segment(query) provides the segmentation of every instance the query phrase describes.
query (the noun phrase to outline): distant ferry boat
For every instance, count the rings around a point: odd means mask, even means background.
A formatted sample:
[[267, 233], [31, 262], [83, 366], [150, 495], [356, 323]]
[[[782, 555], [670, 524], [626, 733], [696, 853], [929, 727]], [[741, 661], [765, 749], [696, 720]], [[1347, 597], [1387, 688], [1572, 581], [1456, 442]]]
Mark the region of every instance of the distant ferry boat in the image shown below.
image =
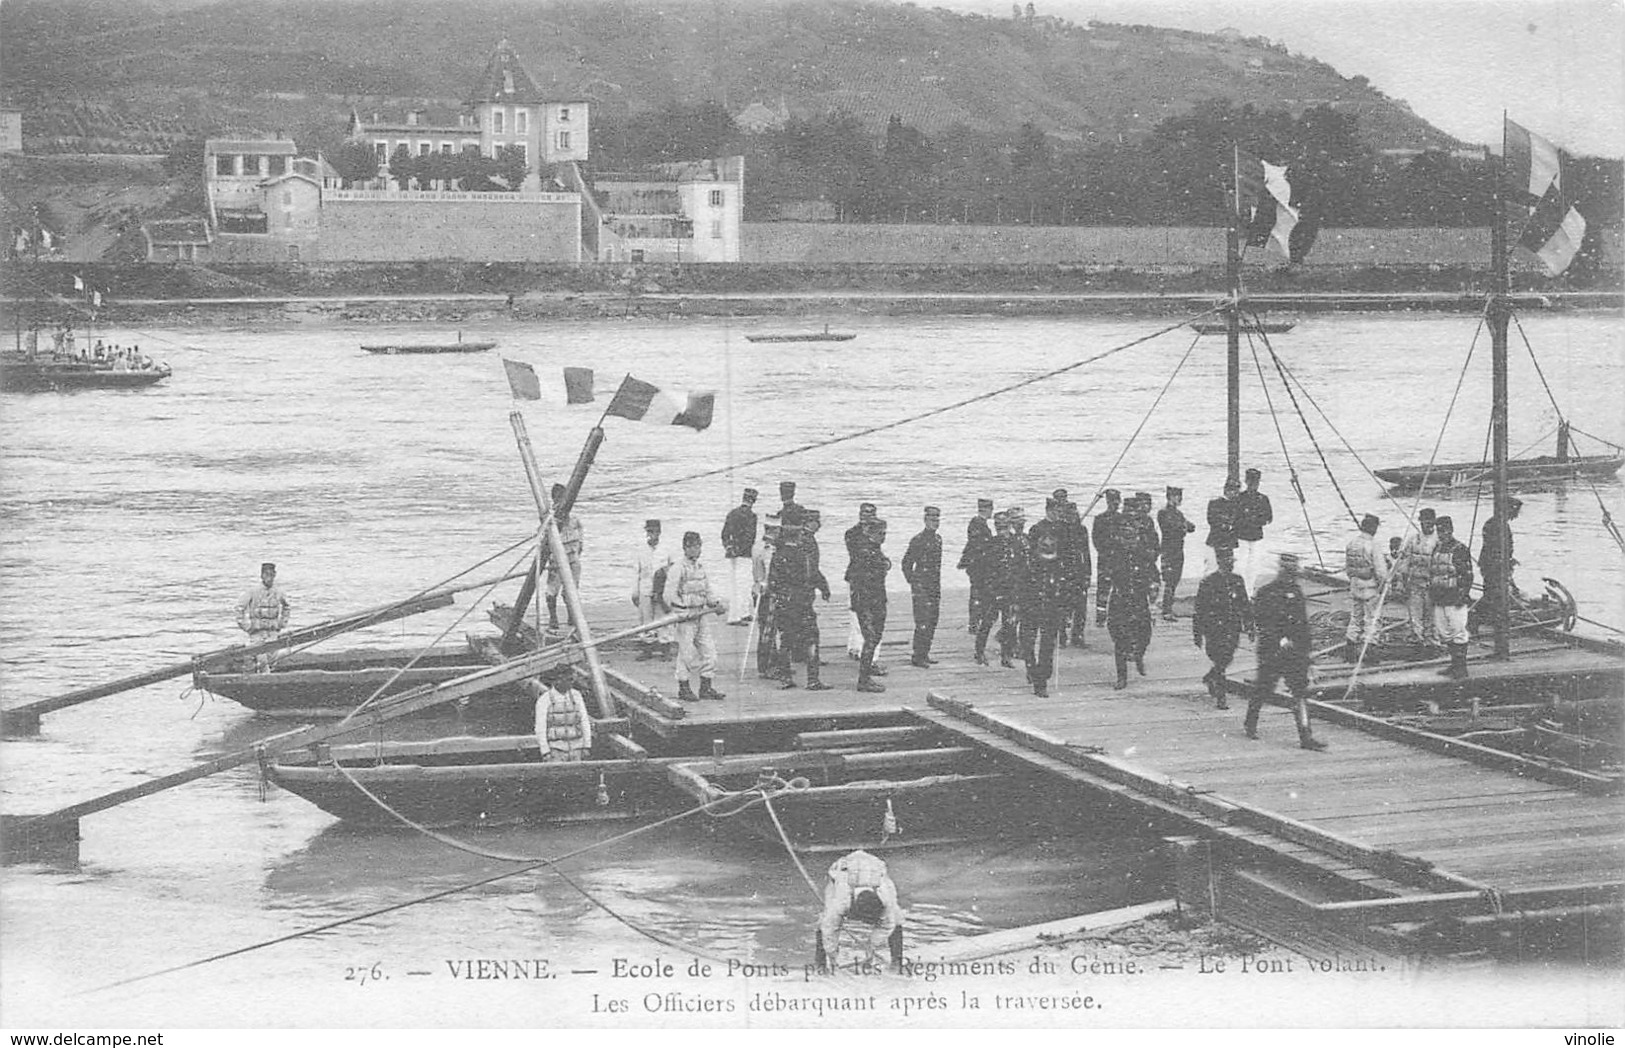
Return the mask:
[[498, 344], [494, 341], [463, 341], [460, 334], [456, 342], [434, 343], [404, 343], [364, 344], [360, 347], [366, 352], [385, 355], [414, 354], [470, 353], [489, 351]]
[[0, 355], [0, 388], [11, 390], [76, 389], [131, 389], [151, 386], [171, 376], [170, 365], [149, 361], [134, 365], [122, 360], [73, 358], [8, 351]]
[[825, 342], [837, 342], [850, 341], [856, 337], [856, 333], [846, 332], [831, 332], [827, 323], [821, 332], [796, 332], [749, 334], [745, 336], [748, 341], [755, 343]]
[[[1296, 325], [1297, 320], [1280, 320], [1255, 322], [1247, 318], [1240, 323], [1240, 330], [1244, 333], [1280, 334], [1291, 331]], [[1201, 335], [1209, 335], [1228, 334], [1228, 323], [1223, 320], [1194, 321], [1190, 326]]]

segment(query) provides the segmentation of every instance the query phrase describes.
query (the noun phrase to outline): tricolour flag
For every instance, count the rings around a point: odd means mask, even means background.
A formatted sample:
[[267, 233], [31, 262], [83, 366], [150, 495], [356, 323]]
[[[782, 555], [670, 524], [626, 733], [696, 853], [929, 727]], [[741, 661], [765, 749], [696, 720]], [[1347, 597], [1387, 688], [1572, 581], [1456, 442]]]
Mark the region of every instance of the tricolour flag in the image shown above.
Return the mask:
[[563, 370], [567, 404], [591, 403], [594, 399], [594, 371], [590, 368], [565, 366]]
[[657, 424], [683, 425], [702, 431], [711, 424], [714, 410], [714, 392], [688, 394], [685, 405], [680, 405], [672, 395], [651, 384], [628, 375], [621, 383], [605, 414]]
[[1526, 209], [1528, 217], [1518, 241], [1519, 245], [1535, 254], [1552, 275], [1559, 275], [1565, 271], [1579, 250], [1586, 230], [1586, 220], [1574, 203], [1574, 176], [1572, 159], [1548, 140], [1507, 119], [1504, 124], [1504, 152], [1503, 185], [1508, 195], [1516, 205]]
[[1289, 167], [1271, 164], [1238, 148], [1235, 153], [1236, 201], [1246, 244], [1255, 247], [1272, 245], [1291, 262], [1300, 262], [1307, 254], [1318, 231], [1318, 223], [1304, 218], [1301, 201], [1293, 199], [1293, 188], [1288, 179]]
[[534, 369], [528, 363], [503, 358], [503, 364], [514, 399], [541, 400], [540, 382]]

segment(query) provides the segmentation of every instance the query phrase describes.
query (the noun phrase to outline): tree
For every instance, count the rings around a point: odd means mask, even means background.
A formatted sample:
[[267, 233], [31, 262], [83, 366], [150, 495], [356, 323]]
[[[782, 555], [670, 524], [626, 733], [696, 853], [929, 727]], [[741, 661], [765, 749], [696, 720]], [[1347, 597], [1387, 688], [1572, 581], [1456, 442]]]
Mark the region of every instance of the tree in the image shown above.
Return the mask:
[[347, 185], [370, 180], [377, 176], [379, 168], [377, 153], [368, 143], [354, 141], [347, 141], [325, 156]]
[[418, 158], [412, 154], [406, 145], [400, 145], [390, 154], [389, 167], [389, 175], [396, 183], [397, 189], [404, 190], [410, 188], [411, 181], [418, 176], [419, 168]]

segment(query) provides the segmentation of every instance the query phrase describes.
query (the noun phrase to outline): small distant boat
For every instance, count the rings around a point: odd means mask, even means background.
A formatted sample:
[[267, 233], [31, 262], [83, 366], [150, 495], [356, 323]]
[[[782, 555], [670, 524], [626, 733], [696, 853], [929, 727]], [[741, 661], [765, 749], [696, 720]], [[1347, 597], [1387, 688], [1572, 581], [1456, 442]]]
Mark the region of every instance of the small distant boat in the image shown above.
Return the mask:
[[[262, 715], [307, 718], [341, 717], [376, 693], [393, 695], [427, 684], [439, 684], [488, 667], [491, 661], [465, 648], [447, 648], [427, 652], [362, 650], [286, 655], [276, 660], [269, 671], [259, 673], [251, 663], [212, 666], [194, 671], [194, 685], [201, 690], [236, 701]], [[510, 689], [498, 689], [482, 694], [476, 704], [504, 711], [514, 705], [516, 693]]]
[[113, 359], [88, 359], [6, 352], [0, 359], [0, 388], [24, 390], [59, 389], [135, 389], [153, 385], [171, 376], [172, 370], [169, 365], [149, 362], [139, 366], [117, 366]]
[[849, 341], [857, 337], [855, 332], [831, 332], [827, 323], [822, 331], [808, 332], [793, 332], [750, 334], [745, 336], [748, 341], [755, 343], [825, 342], [840, 342]]
[[[1512, 485], [1529, 485], [1561, 482], [1581, 478], [1602, 479], [1615, 475], [1625, 464], [1625, 454], [1579, 455], [1573, 453], [1568, 423], [1561, 423], [1559, 429], [1557, 454], [1514, 459], [1507, 461], [1507, 482]], [[1377, 478], [1403, 492], [1489, 485], [1494, 482], [1494, 463], [1486, 461], [1445, 463], [1387, 468], [1373, 471]]]
[[459, 333], [457, 342], [437, 343], [404, 343], [364, 344], [360, 347], [366, 352], [383, 355], [472, 353], [488, 351], [496, 346], [496, 341], [463, 341]]
[[[1256, 322], [1249, 318], [1241, 321], [1240, 330], [1245, 333], [1279, 334], [1289, 332], [1296, 326], [1297, 320], [1268, 320]], [[1219, 335], [1228, 333], [1228, 324], [1224, 319], [1193, 322], [1190, 326], [1201, 335]]]

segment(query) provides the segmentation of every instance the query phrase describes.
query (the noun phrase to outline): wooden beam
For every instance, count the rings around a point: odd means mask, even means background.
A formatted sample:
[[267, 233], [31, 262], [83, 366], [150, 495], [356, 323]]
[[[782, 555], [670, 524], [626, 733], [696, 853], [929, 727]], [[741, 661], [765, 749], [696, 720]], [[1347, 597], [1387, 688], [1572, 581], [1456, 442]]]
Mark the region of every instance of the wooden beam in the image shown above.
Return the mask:
[[1173, 898], [1135, 905], [959, 939], [920, 949], [914, 963], [954, 963], [1050, 946], [1057, 940], [1122, 926], [1163, 914], [1177, 912], [1178, 904]]
[[795, 744], [798, 749], [829, 749], [842, 747], [866, 745], [890, 745], [926, 740], [933, 734], [932, 730], [924, 726], [906, 726], [805, 732], [795, 735]]

